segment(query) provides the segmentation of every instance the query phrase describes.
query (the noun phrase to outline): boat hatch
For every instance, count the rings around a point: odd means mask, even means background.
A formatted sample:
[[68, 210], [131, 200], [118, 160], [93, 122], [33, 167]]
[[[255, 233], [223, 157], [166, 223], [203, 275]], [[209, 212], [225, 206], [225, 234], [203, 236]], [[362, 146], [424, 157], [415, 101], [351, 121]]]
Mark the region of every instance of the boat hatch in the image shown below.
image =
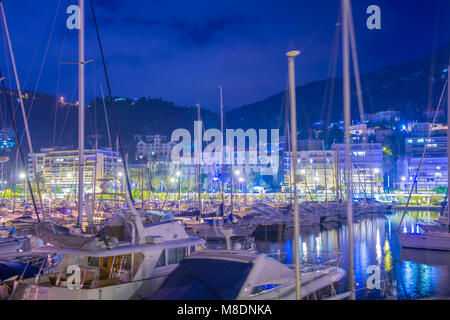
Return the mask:
[[239, 262], [226, 260], [195, 258], [197, 259], [184, 259], [177, 268], [168, 276], [159, 289], [151, 298], [157, 300], [222, 300], [231, 300], [237, 297], [253, 266], [252, 263]]

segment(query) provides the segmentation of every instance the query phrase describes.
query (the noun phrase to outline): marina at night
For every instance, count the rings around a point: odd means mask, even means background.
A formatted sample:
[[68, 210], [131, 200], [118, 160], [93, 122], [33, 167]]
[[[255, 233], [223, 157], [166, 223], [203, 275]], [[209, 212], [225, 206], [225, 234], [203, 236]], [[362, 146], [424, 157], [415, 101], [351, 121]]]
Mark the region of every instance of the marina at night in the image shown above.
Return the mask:
[[90, 300], [139, 300], [146, 306], [164, 302], [171, 317], [280, 316], [284, 300], [307, 305], [313, 300], [345, 306], [346, 301], [429, 301], [450, 299], [449, 137], [450, 115], [450, 3], [444, 0], [416, 1], [325, 0], [217, 2], [176, 0], [169, 3], [139, 0], [55, 0], [41, 5], [29, 0], [0, 2], [0, 302], [19, 300], [85, 301]]

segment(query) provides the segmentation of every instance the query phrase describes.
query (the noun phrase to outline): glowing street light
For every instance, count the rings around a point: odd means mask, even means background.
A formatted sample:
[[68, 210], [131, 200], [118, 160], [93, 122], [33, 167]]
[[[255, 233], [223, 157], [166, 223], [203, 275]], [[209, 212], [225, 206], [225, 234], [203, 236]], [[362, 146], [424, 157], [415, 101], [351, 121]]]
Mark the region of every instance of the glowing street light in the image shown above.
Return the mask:
[[375, 168], [374, 171], [375, 174], [379, 174], [380, 173], [380, 169], [379, 168]]
[[26, 175], [26, 174], [22, 172], [19, 174], [19, 178], [21, 179], [25, 179]]
[[239, 170], [235, 170], [235, 172], [234, 172], [236, 176], [239, 176], [240, 175], [240, 171]]
[[[178, 214], [180, 213], [181, 207], [181, 176], [181, 171], [177, 171], [176, 174], [176, 175], [178, 178]], [[175, 180], [173, 177], [172, 179], [175, 181]]]

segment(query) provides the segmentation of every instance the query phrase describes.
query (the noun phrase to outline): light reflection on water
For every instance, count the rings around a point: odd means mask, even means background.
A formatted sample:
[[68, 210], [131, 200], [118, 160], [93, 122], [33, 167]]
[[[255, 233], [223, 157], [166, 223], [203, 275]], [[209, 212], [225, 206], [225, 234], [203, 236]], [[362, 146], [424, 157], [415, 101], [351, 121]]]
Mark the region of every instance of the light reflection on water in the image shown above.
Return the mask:
[[[396, 232], [403, 212], [395, 212], [385, 217], [363, 219], [354, 223], [354, 245], [355, 279], [358, 299], [383, 299], [387, 297], [382, 292], [386, 287], [382, 285], [380, 290], [370, 290], [366, 288], [366, 282], [371, 274], [367, 272], [369, 266], [374, 265], [380, 267], [383, 282], [392, 285], [396, 290], [398, 299], [413, 299], [431, 297], [450, 297], [450, 253], [407, 249], [401, 249]], [[342, 267], [348, 271], [348, 227], [343, 225], [327, 230], [316, 228], [302, 228], [299, 239], [300, 247], [300, 255], [302, 263], [309, 263], [325, 261], [341, 256], [343, 260]], [[289, 264], [293, 262], [293, 245], [292, 240], [293, 230], [285, 227], [261, 227], [255, 235], [256, 246], [258, 251], [270, 254], [281, 254], [283, 262]], [[437, 219], [439, 213], [426, 211], [422, 212], [411, 211], [406, 215], [400, 231], [420, 232], [416, 219], [428, 221]], [[340, 291], [348, 290], [348, 278], [341, 281], [336, 287]]]

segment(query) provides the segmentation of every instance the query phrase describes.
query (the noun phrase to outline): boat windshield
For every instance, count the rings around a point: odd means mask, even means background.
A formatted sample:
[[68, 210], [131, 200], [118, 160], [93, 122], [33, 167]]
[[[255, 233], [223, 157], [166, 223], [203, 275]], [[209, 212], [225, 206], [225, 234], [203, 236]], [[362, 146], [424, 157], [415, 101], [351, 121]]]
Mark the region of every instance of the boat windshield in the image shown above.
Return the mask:
[[237, 297], [253, 265], [252, 263], [246, 263], [231, 261], [212, 259], [185, 259], [180, 263], [179, 267], [170, 274], [163, 283], [160, 288], [151, 298], [155, 300], [231, 300]]

